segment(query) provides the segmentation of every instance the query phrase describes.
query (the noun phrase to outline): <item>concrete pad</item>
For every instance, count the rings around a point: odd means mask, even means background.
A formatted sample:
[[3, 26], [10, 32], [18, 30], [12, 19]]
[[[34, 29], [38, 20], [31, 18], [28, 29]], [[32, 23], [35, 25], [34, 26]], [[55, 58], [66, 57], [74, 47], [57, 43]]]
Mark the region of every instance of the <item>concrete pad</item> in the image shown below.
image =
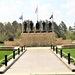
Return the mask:
[[48, 74], [52, 73], [56, 74], [61, 73], [66, 73], [70, 74], [68, 73], [72, 74], [74, 72], [70, 72], [72, 71], [67, 67], [66, 68], [65, 63], [64, 65], [62, 61], [61, 61], [51, 52], [49, 47], [45, 48], [47, 47], [34, 47], [30, 48], [26, 48], [27, 50], [25, 54], [24, 55], [23, 54], [21, 58], [20, 56], [20, 58], [7, 72], [3, 75], [14, 74], [12, 75], [17, 74], [19, 75], [20, 73], [20, 75], [25, 74], [33, 75], [34, 74]]

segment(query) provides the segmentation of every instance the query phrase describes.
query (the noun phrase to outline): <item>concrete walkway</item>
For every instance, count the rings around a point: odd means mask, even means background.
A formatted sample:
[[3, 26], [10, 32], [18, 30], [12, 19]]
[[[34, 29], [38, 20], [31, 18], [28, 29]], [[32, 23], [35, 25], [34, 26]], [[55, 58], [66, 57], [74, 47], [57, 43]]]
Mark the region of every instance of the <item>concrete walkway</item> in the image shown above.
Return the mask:
[[6, 71], [4, 75], [11, 75], [9, 74], [13, 75], [11, 74], [16, 75], [25, 75], [29, 74], [27, 75], [40, 74], [52, 74], [50, 73], [56, 74], [61, 73], [59, 74], [63, 73], [67, 73], [65, 74], [70, 73], [72, 73], [70, 69], [69, 69], [64, 65], [62, 61], [61, 61], [51, 52], [49, 47], [39, 47], [31, 48], [33, 47], [29, 48], [26, 48], [27, 50], [25, 54], [21, 56], [19, 60], [13, 65], [12, 64], [11, 68]]

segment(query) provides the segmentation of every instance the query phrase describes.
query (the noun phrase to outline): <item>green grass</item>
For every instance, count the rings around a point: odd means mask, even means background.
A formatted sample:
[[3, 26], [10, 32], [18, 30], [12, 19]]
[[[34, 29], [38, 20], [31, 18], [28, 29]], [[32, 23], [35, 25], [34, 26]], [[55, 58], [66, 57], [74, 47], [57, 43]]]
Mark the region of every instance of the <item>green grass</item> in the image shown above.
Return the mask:
[[0, 60], [2, 60], [4, 58], [5, 54], [9, 55], [13, 52], [11, 51], [0, 51]]
[[[7, 54], [8, 57], [7, 58], [8, 62], [13, 56], [13, 50], [1, 50], [0, 53], [0, 67], [4, 64], [1, 64], [5, 62], [4, 61], [5, 54]], [[16, 56], [18, 54], [18, 50], [16, 50], [15, 52]], [[20, 51], [21, 51], [21, 50], [20, 49]]]
[[0, 46], [4, 46], [4, 44], [0, 44]]
[[73, 49], [63, 49], [63, 53], [64, 51], [67, 55], [69, 51], [70, 53], [70, 54], [74, 59], [75, 57], [75, 48], [71, 48]]
[[[4, 65], [1, 63], [4, 63], [4, 58], [6, 53], [7, 55], [7, 56], [11, 55], [12, 53], [12, 51], [7, 51], [3, 50], [5, 51], [1, 50], [0, 53], [0, 66]], [[9, 57], [8, 58], [8, 62], [10, 60], [12, 56], [11, 56]]]
[[70, 60], [75, 66], [75, 48], [71, 48], [69, 49], [62, 49], [63, 56], [67, 59], [68, 59], [68, 53], [70, 53], [70, 57], [71, 55]]
[[[64, 58], [68, 59], [68, 53], [70, 53], [70, 60], [75, 66], [75, 48], [65, 48], [67, 49], [62, 49], [62, 54]], [[60, 54], [60, 49], [58, 49], [58, 53]], [[56, 50], [54, 47], [54, 52]]]

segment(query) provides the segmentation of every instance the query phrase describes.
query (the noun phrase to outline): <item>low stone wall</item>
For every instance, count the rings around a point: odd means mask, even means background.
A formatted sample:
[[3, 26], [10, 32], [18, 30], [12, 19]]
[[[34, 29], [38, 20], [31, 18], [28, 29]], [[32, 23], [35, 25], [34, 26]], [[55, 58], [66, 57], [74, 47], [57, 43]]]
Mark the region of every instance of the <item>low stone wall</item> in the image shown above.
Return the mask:
[[64, 40], [61, 38], [56, 38], [56, 45], [68, 44], [72, 44], [72, 40]]
[[62, 40], [62, 44], [72, 44], [72, 40]]
[[64, 44], [66, 45], [62, 45], [62, 48], [75, 48], [75, 44]]
[[22, 45], [29, 46], [34, 46], [32, 47], [37, 46], [50, 46], [51, 44], [58, 45], [67, 44], [71, 44], [72, 42], [72, 40], [62, 40], [62, 38], [57, 38], [55, 37], [55, 33], [21, 33], [21, 35], [19, 39], [14, 39], [14, 41], [6, 41], [4, 42], [5, 46], [24, 46]]
[[13, 41], [5, 41], [4, 44], [6, 46], [14, 46], [15, 42]]
[[13, 50], [14, 48], [14, 46], [0, 46], [0, 50]]
[[5, 41], [4, 44], [6, 45], [10, 45], [10, 46], [14, 45], [15, 46], [19, 45], [19, 46], [23, 45], [28, 46], [50, 46], [51, 44], [55, 44], [55, 33], [22, 33], [20, 37], [20, 39], [16, 39], [13, 41]]
[[61, 45], [62, 43], [62, 38], [56, 38], [56, 45]]
[[[54, 41], [55, 40], [55, 34], [54, 33], [31, 33], [31, 34], [29, 33], [28, 34], [25, 34], [23, 33], [21, 34], [21, 38], [20, 39], [21, 39], [21, 42], [27, 46], [50, 46], [50, 44], [53, 44], [53, 42], [56, 42]], [[55, 43], [54, 43], [55, 44]]]

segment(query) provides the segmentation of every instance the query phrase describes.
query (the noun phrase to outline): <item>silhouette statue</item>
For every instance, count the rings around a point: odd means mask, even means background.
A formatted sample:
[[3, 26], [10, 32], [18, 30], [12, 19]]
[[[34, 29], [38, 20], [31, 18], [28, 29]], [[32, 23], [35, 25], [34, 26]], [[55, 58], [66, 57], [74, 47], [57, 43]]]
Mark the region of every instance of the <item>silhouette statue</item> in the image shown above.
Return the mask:
[[52, 31], [52, 23], [50, 21], [48, 25], [49, 25], [49, 31]]
[[45, 31], [45, 22], [43, 21], [42, 25], [43, 23], [43, 31]]
[[31, 33], [33, 30], [33, 22], [31, 20], [30, 25]]
[[38, 21], [37, 20], [36, 26], [36, 30], [39, 30], [40, 29], [40, 25]]
[[26, 34], [27, 25], [26, 21], [25, 23], [24, 21], [24, 30], [26, 31], [24, 31]]

